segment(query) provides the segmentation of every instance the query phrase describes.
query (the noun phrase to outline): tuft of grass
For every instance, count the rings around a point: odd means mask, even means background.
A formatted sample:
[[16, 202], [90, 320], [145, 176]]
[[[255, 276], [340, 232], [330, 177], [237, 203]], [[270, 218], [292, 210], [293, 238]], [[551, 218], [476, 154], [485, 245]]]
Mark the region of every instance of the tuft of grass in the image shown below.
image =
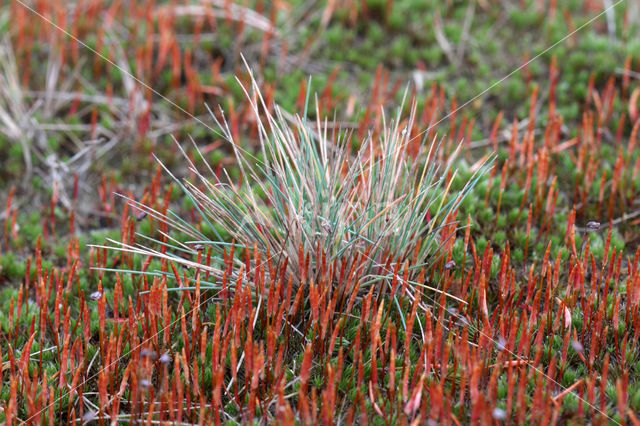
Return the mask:
[[[352, 152], [353, 132], [338, 130], [326, 120], [307, 121], [309, 93], [303, 115], [291, 115], [276, 105], [269, 105], [263, 97], [255, 80], [251, 77], [251, 88], [242, 87], [249, 100], [257, 125], [262, 161], [241, 148], [221, 110], [219, 119], [212, 113], [224, 136], [232, 145], [240, 174], [239, 179], [232, 179], [225, 170], [217, 175], [207, 163], [209, 174], [203, 174], [187, 156], [190, 171], [194, 177], [178, 183], [197, 210], [217, 236], [208, 238], [197, 228], [170, 211], [164, 214], [146, 205], [130, 200], [131, 204], [193, 239], [182, 243], [164, 244], [179, 251], [197, 253], [189, 247], [211, 247], [220, 259], [226, 258], [229, 241], [220, 238], [219, 228], [240, 248], [257, 250], [261, 259], [287, 261], [289, 278], [298, 287], [329, 278], [326, 264], [358, 265], [352, 272], [363, 284], [361, 289], [377, 286], [382, 290], [392, 291], [394, 275], [404, 275], [403, 290], [419, 294], [417, 286], [446, 294], [419, 281], [419, 277], [442, 253], [441, 246], [453, 243], [451, 229], [457, 228], [456, 213], [459, 205], [489, 167], [489, 161], [484, 161], [458, 191], [451, 195], [451, 187], [457, 173], [453, 168], [458, 149], [443, 161], [442, 144], [437, 139], [416, 141], [419, 134], [415, 133], [416, 105], [414, 101], [408, 117], [403, 119], [401, 106], [394, 117], [388, 122], [383, 110], [379, 131], [369, 131], [356, 153]], [[222, 280], [223, 271], [141, 245], [135, 247], [119, 242], [118, 250], [165, 258], [187, 267], [205, 270]], [[355, 290], [343, 282], [334, 282], [334, 287], [343, 295]], [[247, 261], [238, 257], [238, 267]], [[303, 253], [319, 253], [306, 258]], [[316, 99], [316, 118], [320, 116]]]

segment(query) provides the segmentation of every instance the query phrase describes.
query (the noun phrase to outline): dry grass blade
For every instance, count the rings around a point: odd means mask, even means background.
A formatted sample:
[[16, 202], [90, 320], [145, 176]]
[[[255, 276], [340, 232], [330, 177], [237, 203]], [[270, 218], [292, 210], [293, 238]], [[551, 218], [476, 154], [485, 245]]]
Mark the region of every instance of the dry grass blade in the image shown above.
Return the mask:
[[[25, 122], [29, 117], [29, 109], [25, 102], [23, 92], [20, 83], [18, 70], [10, 40], [5, 37], [0, 41], [0, 132], [11, 140], [21, 144], [25, 163], [27, 178], [31, 175], [33, 167], [32, 153], [28, 141], [30, 135], [28, 130], [32, 126], [27, 126]], [[27, 129], [26, 134], [23, 130]]]

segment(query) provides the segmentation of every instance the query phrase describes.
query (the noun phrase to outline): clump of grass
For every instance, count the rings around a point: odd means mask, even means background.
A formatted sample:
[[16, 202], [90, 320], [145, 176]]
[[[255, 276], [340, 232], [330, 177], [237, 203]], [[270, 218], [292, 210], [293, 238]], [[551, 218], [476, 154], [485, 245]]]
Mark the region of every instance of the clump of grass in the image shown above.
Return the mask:
[[[425, 286], [415, 281], [422, 270], [438, 256], [440, 246], [446, 242], [446, 235], [441, 230], [455, 227], [455, 213], [460, 203], [487, 168], [480, 167], [458, 193], [450, 194], [450, 185], [457, 173], [452, 168], [456, 152], [443, 163], [437, 153], [441, 146], [437, 140], [427, 141], [425, 137], [415, 150], [415, 105], [404, 121], [399, 107], [394, 118], [387, 122], [383, 112], [381, 132], [369, 132], [355, 154], [351, 149], [353, 134], [337, 130], [325, 120], [306, 121], [307, 107], [303, 116], [292, 116], [277, 106], [268, 105], [252, 77], [251, 92], [243, 86], [256, 119], [262, 161], [240, 148], [221, 110], [222, 120], [216, 119], [224, 136], [232, 145], [240, 174], [239, 182], [232, 180], [226, 172], [220, 178], [209, 166], [210, 178], [200, 172], [191, 159], [188, 167], [195, 179], [178, 182], [211, 229], [221, 228], [242, 249], [256, 248], [262, 259], [287, 259], [291, 279], [299, 286], [310, 280], [326, 279], [330, 274], [325, 265], [351, 263], [359, 265], [353, 273], [369, 286], [391, 281], [401, 265], [407, 283]], [[174, 213], [163, 214], [145, 205], [132, 201], [133, 205], [192, 238], [187, 244], [209, 246], [221, 257], [230, 243], [217, 238], [206, 238], [201, 230], [187, 223]], [[166, 258], [189, 267], [200, 269], [200, 265], [190, 260], [146, 248], [122, 244], [121, 250]], [[223, 273], [204, 265], [208, 272]], [[341, 283], [334, 283], [343, 292], [353, 289], [340, 288]], [[320, 254], [305, 258], [305, 253]]]

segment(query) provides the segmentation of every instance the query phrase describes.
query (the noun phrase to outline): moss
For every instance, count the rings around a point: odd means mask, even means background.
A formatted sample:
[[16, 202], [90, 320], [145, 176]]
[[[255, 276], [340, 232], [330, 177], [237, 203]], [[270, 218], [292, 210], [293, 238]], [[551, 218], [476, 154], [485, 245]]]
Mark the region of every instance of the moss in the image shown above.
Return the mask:
[[9, 252], [2, 255], [0, 259], [0, 263], [1, 269], [0, 270], [1, 276], [10, 281], [17, 282], [22, 280], [26, 273], [26, 263], [23, 261], [18, 259], [14, 252]]
[[532, 27], [537, 25], [541, 18], [541, 15], [531, 9], [529, 10], [523, 10], [514, 8], [510, 14], [510, 19], [513, 24], [517, 27]]
[[401, 13], [397, 11], [397, 8], [395, 8], [391, 15], [388, 17], [387, 24], [389, 29], [393, 31], [398, 31], [403, 29], [406, 21], [406, 17]]
[[605, 390], [608, 400], [610, 403], [615, 405], [618, 397], [615, 382], [613, 382], [609, 381], [606, 386]]
[[[507, 216], [507, 223], [511, 225], [517, 225], [518, 216], [519, 217], [523, 217], [521, 216], [519, 208], [514, 208], [510, 210]], [[501, 225], [499, 225], [500, 228], [504, 227]]]
[[619, 252], [624, 250], [625, 246], [625, 240], [617, 229], [614, 229], [612, 232], [611, 242], [611, 246], [615, 248]]
[[499, 399], [503, 399], [507, 397], [508, 391], [508, 382], [505, 378], [501, 378], [498, 383], [498, 388], [497, 395]]
[[520, 262], [521, 264], [524, 260], [524, 253], [522, 249], [518, 248], [517, 247], [514, 251], [513, 249], [511, 256], [513, 261], [519, 264]]
[[324, 36], [327, 40], [330, 46], [334, 47], [339, 47], [344, 41], [344, 33], [343, 29], [337, 26], [332, 26], [326, 30]]
[[507, 84], [506, 90], [509, 101], [517, 104], [523, 101], [522, 100], [527, 98], [527, 89], [526, 84], [522, 80], [518, 79], [510, 79]]
[[455, 241], [452, 255], [453, 259], [458, 265], [462, 265], [462, 263], [464, 256], [464, 244], [463, 239], [459, 238]]
[[563, 386], [569, 386], [575, 383], [576, 381], [578, 376], [576, 371], [570, 368], [569, 368], [564, 372], [563, 381]]
[[602, 237], [598, 233], [592, 232], [589, 236], [590, 252], [598, 259], [602, 259], [604, 255], [604, 242]]
[[57, 257], [61, 259], [65, 259], [67, 254], [67, 248], [64, 244], [60, 243], [62, 244], [57, 244], [54, 249], [54, 251]]
[[9, 151], [9, 156], [12, 161], [22, 162], [23, 160], [23, 149], [22, 144], [18, 143], [13, 143], [10, 148]]
[[[573, 314], [572, 315], [572, 324], [578, 331], [583, 329], [583, 319], [581, 313], [575, 313]], [[570, 351], [573, 350], [570, 345]]]
[[503, 194], [502, 199], [502, 203], [503, 209], [510, 209], [518, 207], [521, 205], [524, 198], [524, 190], [517, 185], [511, 185]]
[[121, 279], [123, 294], [125, 295], [129, 295], [134, 294], [136, 290], [133, 281], [132, 276], [129, 274], [123, 274]]
[[367, 25], [368, 39], [375, 45], [379, 45], [385, 38], [385, 33], [382, 27], [376, 22], [371, 22]]
[[483, 235], [476, 240], [476, 248], [479, 254], [484, 254], [485, 251], [488, 245], [488, 241]]
[[482, 177], [478, 184], [476, 186], [474, 192], [478, 193], [477, 194], [480, 198], [484, 198], [486, 196], [488, 189], [489, 181], [488, 183], [488, 178], [489, 177], [486, 176]]
[[444, 31], [445, 35], [449, 40], [452, 44], [459, 44], [462, 34], [463, 27], [456, 23], [454, 24], [449, 24], [444, 26]]
[[411, 47], [408, 39], [402, 38], [397, 38], [392, 44], [390, 50], [391, 55], [401, 60], [403, 59], [406, 51]]
[[419, 57], [429, 65], [434, 66], [440, 63], [444, 55], [442, 51], [438, 48], [434, 46], [430, 47], [424, 48], [420, 51]]
[[461, 210], [466, 214], [472, 214], [475, 212], [479, 202], [478, 198], [472, 193], [471, 193], [466, 197], [464, 198], [461, 204]]
[[492, 279], [496, 277], [500, 269], [500, 266], [501, 258], [499, 254], [494, 254], [493, 258], [492, 259], [491, 271], [490, 276]]
[[633, 386], [637, 388], [636, 389], [630, 392], [630, 404], [632, 408], [636, 411], [640, 411], [640, 386], [637, 385]]
[[499, 231], [494, 234], [494, 236], [493, 241], [495, 245], [503, 249], [505, 248], [507, 237], [506, 233], [503, 231]]
[[23, 225], [20, 230], [20, 235], [26, 239], [26, 240], [32, 242], [34, 246], [38, 238], [42, 233], [42, 225], [38, 222], [34, 223], [30, 222]]

